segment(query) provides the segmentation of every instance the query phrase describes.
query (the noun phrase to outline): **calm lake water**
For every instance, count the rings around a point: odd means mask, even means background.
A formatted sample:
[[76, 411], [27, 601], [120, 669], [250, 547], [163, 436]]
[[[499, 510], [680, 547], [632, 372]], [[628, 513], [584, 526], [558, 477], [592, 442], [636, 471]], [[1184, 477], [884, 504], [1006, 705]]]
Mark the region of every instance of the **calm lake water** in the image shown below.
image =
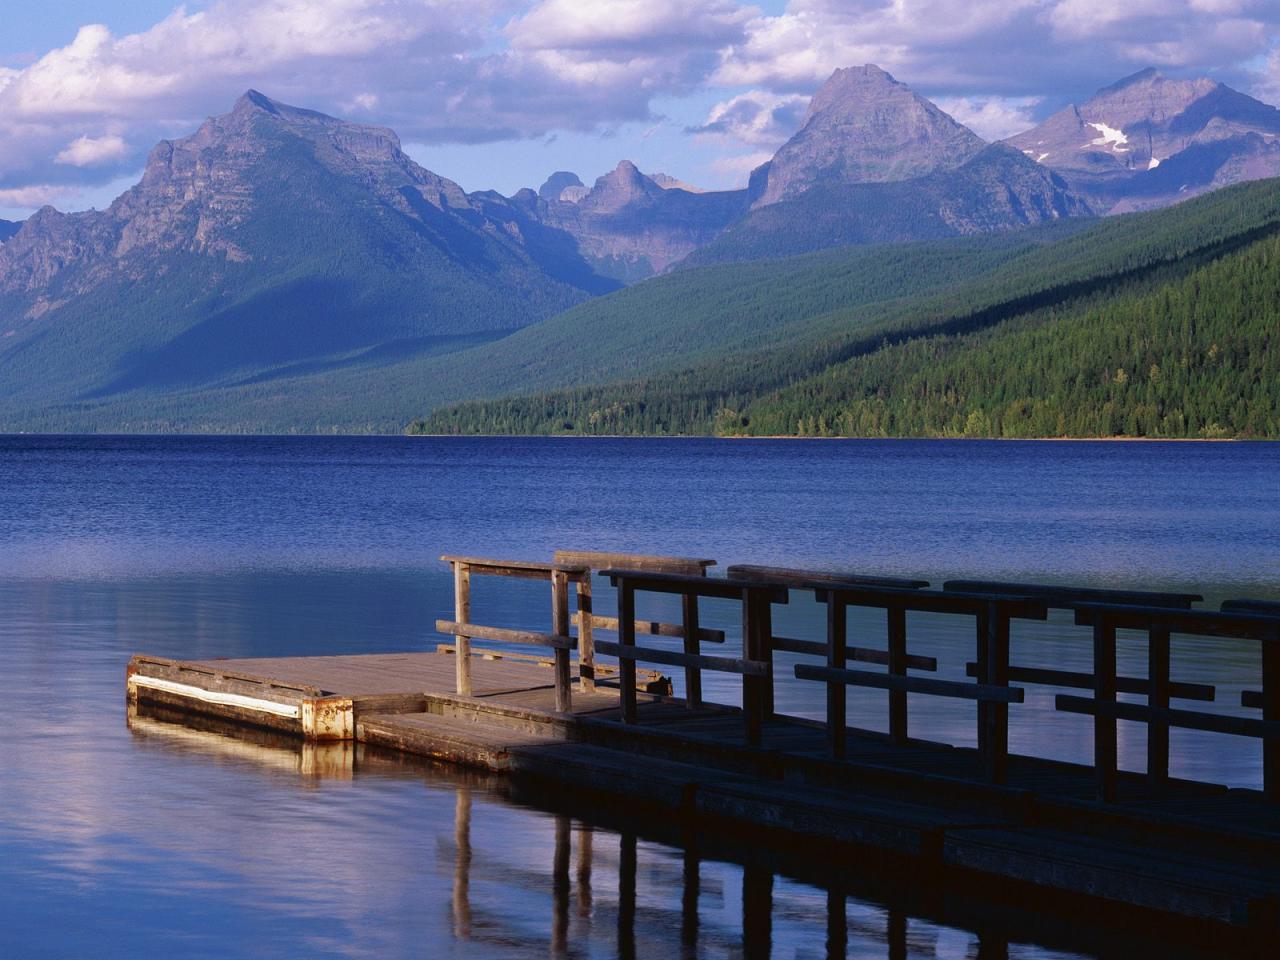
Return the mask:
[[[1142, 944], [1101, 948], [1085, 925], [1064, 932], [1021, 917], [936, 901], [846, 868], [836, 882], [783, 863], [742, 863], [733, 851], [701, 850], [695, 874], [681, 840], [559, 799], [515, 795], [506, 783], [372, 753], [305, 749], [288, 740], [234, 735], [125, 713], [124, 666], [134, 651], [182, 658], [423, 650], [438, 642], [429, 625], [453, 609], [444, 552], [541, 558], [559, 546], [694, 555], [732, 562], [833, 566], [940, 581], [956, 576], [1202, 591], [1213, 604], [1229, 596], [1280, 597], [1280, 445], [1241, 444], [412, 439], [177, 439], [0, 437], [0, 680], [6, 723], [0, 778], [0, 957], [612, 957], [634, 939], [634, 956], [755, 956], [826, 957], [829, 909], [844, 910], [850, 957], [967, 957], [1064, 956], [1147, 953]], [[1088, 721], [1053, 713], [1051, 690], [1031, 687], [1012, 724], [1013, 750], [1088, 760]], [[1258, 749], [1229, 737], [1174, 735], [1174, 773], [1253, 786], [1259, 779]], [[1216, 682], [1225, 711], [1258, 668], [1252, 644], [1175, 641], [1175, 677]], [[545, 591], [525, 584], [482, 583], [476, 591], [476, 617], [533, 626], [548, 618]], [[1016, 628], [1015, 650], [1087, 669], [1088, 638], [1060, 619]], [[973, 642], [951, 622], [921, 617], [908, 623], [911, 650], [941, 657], [940, 676], [961, 676]], [[912, 734], [971, 744], [972, 711], [912, 697]], [[778, 613], [779, 632], [818, 630], [821, 608], [799, 596]], [[884, 729], [885, 695], [867, 691], [850, 697], [851, 723]], [[817, 717], [821, 694], [794, 682], [779, 689], [778, 709]], [[1123, 762], [1141, 769], [1142, 731], [1124, 723]], [[854, 633], [872, 643], [884, 626], [871, 617], [854, 621]], [[733, 702], [733, 684], [708, 682], [707, 697]], [[707, 624], [733, 627], [733, 611], [708, 608]], [[1139, 674], [1143, 648], [1130, 641], [1121, 652]], [[635, 883], [634, 916], [619, 891]]]

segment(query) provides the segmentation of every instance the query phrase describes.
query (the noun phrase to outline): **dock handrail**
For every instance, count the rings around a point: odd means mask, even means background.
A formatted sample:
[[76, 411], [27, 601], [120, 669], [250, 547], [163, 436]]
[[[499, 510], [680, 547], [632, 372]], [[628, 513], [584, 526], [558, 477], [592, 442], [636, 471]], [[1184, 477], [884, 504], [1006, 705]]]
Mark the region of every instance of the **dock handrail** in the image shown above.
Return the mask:
[[[588, 692], [595, 689], [594, 653], [596, 648], [595, 631], [618, 633], [620, 629], [619, 618], [594, 614], [591, 573], [615, 567], [654, 572], [706, 576], [708, 568], [716, 564], [716, 560], [708, 559], [601, 551], [571, 550], [556, 550], [553, 556], [556, 563], [582, 566], [587, 570], [577, 587], [580, 681], [583, 689]], [[683, 638], [685, 634], [683, 625], [637, 620], [633, 624], [636, 632], [652, 635]], [[703, 642], [724, 643], [724, 631], [697, 628], [697, 639]]]
[[[1009, 596], [1024, 596], [1043, 600], [1050, 609], [1071, 610], [1076, 603], [1099, 602], [1188, 609], [1195, 603], [1204, 599], [1201, 594], [1187, 593], [1140, 591], [1000, 581], [950, 580], [943, 583], [944, 591], [999, 594]], [[1009, 679], [1016, 682], [1081, 689], [1093, 689], [1095, 675], [1086, 672], [1012, 664], [1009, 668]], [[1179, 698], [1206, 701], [1215, 700], [1215, 687], [1207, 684], [1173, 683], [1169, 695]], [[1131, 677], [1117, 677], [1118, 690], [1129, 693], [1146, 693], [1149, 685], [1145, 679]], [[966, 675], [977, 678], [980, 674], [978, 662], [966, 662]]]
[[[1148, 730], [1147, 779], [1158, 789], [1168, 778], [1169, 728], [1195, 729], [1258, 738], [1263, 744], [1263, 793], [1270, 801], [1280, 801], [1280, 616], [1241, 611], [1175, 610], [1167, 608], [1098, 603], [1074, 604], [1075, 623], [1093, 628], [1094, 697], [1057, 696], [1057, 710], [1094, 717], [1094, 762], [1100, 800], [1115, 800], [1117, 792], [1117, 719], [1147, 723]], [[1170, 708], [1169, 701], [1174, 694], [1169, 675], [1169, 636], [1173, 633], [1203, 637], [1256, 640], [1261, 643], [1263, 689], [1249, 706], [1261, 706], [1264, 718], [1260, 719]], [[1117, 702], [1117, 629], [1144, 631], [1148, 637], [1149, 681], [1146, 704]]]
[[[817, 680], [827, 684], [827, 733], [832, 757], [844, 757], [847, 720], [846, 685], [889, 690], [889, 734], [892, 741], [903, 744], [908, 738], [907, 694], [913, 693], [978, 701], [977, 738], [989, 781], [999, 784], [1005, 780], [1008, 757], [1008, 703], [1023, 701], [1023, 690], [1009, 687], [1009, 624], [1012, 619], [1046, 619], [1047, 607], [1043, 601], [1030, 597], [874, 586], [863, 583], [830, 584], [819, 581], [794, 585], [813, 590], [816, 599], [827, 605], [826, 667], [798, 664], [794, 668], [796, 679]], [[916, 668], [907, 652], [906, 613], [923, 612], [975, 616], [979, 684], [909, 676], [907, 670]], [[887, 619], [887, 674], [847, 668], [847, 607], [883, 608]]]
[[[456, 693], [463, 696], [472, 696], [470, 644], [473, 639], [545, 646], [553, 650], [554, 664], [555, 707], [558, 712], [569, 712], [572, 708], [570, 651], [575, 643], [569, 631], [569, 583], [589, 582], [589, 568], [577, 565], [450, 555], [443, 555], [440, 560], [450, 563], [454, 574], [455, 615], [453, 621], [437, 620], [437, 631], [456, 637]], [[552, 632], [547, 634], [474, 624], [471, 620], [471, 578], [472, 574], [545, 580], [552, 584]], [[580, 655], [580, 675], [583, 671], [583, 663]]]
[[[638, 722], [634, 677], [635, 662], [653, 662], [684, 666], [686, 683], [686, 703], [691, 710], [702, 707], [701, 672], [707, 670], [737, 673], [743, 677], [742, 705], [748, 744], [759, 745], [772, 683], [772, 666], [764, 656], [771, 633], [771, 602], [787, 603], [787, 590], [779, 585], [760, 581], [713, 578], [698, 575], [637, 570], [607, 569], [601, 572], [618, 589], [619, 643], [597, 643], [598, 650], [619, 657], [622, 715], [624, 724]], [[683, 653], [636, 646], [635, 595], [638, 591], [681, 596], [682, 600], [682, 625], [686, 645]], [[738, 600], [742, 605], [743, 658], [737, 659], [701, 655], [699, 641], [699, 601], [703, 598]]]

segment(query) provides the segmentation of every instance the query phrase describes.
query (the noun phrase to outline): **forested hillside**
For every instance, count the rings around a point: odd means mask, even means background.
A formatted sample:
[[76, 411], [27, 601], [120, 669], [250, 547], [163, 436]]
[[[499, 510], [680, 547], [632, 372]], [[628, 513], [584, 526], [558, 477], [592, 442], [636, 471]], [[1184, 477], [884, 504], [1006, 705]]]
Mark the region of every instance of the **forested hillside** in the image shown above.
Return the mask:
[[[1047, 244], [1030, 246], [991, 269], [933, 291], [882, 305], [870, 318], [865, 307], [825, 312], [786, 345], [739, 353], [656, 376], [598, 386], [457, 405], [416, 421], [410, 430], [429, 433], [571, 433], [1045, 436], [1072, 435], [1202, 436], [1280, 436], [1276, 347], [1280, 180], [1234, 188], [1157, 213], [1114, 218]], [[612, 297], [614, 310], [643, 285]]]

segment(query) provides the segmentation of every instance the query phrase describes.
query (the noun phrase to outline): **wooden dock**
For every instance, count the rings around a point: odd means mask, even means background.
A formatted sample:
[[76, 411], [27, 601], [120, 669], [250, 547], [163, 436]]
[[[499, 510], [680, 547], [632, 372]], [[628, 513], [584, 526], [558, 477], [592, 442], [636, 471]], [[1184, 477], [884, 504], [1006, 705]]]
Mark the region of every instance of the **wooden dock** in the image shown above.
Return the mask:
[[[138, 655], [128, 667], [130, 701], [273, 729], [316, 743], [356, 742], [534, 781], [663, 818], [675, 816], [691, 830], [771, 841], [864, 865], [869, 854], [911, 864], [923, 882], [963, 886], [978, 882], [1067, 911], [1089, 903], [1121, 923], [1179, 922], [1223, 945], [1250, 949], [1280, 934], [1280, 811], [1270, 762], [1262, 792], [1168, 777], [1168, 726], [1189, 726], [1261, 739], [1266, 758], [1273, 761], [1277, 722], [1271, 703], [1280, 688], [1270, 649], [1280, 650], [1280, 616], [1242, 601], [1222, 612], [1192, 610], [1198, 598], [969, 583], [934, 592], [922, 582], [763, 568], [731, 568], [729, 579], [705, 576], [708, 562], [576, 553], [542, 564], [455, 557], [456, 617], [437, 626], [455, 643], [424, 653], [182, 662]], [[1261, 720], [1169, 708], [1169, 698], [1211, 699], [1213, 689], [1169, 682], [1168, 636], [1186, 631], [1257, 639], [1265, 645], [1262, 689], [1245, 696], [1265, 713]], [[1022, 698], [1010, 680], [1089, 688], [1094, 697], [1059, 697], [1059, 709], [1095, 716], [1095, 765], [1076, 765], [1007, 753], [1007, 716]], [[1092, 674], [1068, 674], [1048, 666], [1008, 663], [1008, 620], [1039, 617], [1056, 605], [1071, 605], [1096, 655]], [[544, 635], [471, 623], [469, 583], [473, 575], [541, 577], [551, 584], [552, 631]], [[976, 623], [973, 683], [918, 677], [937, 665], [907, 652], [906, 611], [956, 612]], [[977, 750], [917, 740], [907, 736], [906, 693], [949, 697], [979, 705]], [[821, 655], [823, 665], [798, 665], [794, 675], [820, 683], [829, 696], [826, 723], [779, 715], [772, 710], [773, 650]], [[805, 590], [828, 607], [828, 636], [817, 641], [773, 636], [768, 609]], [[699, 597], [740, 598], [743, 610], [742, 657], [702, 655], [700, 644], [726, 641], [698, 623]], [[888, 735], [853, 729], [844, 724], [844, 690], [852, 685], [891, 691]], [[889, 616], [888, 650], [870, 650], [847, 644], [843, 613], [847, 605], [879, 606]], [[1150, 678], [1115, 677], [1115, 629], [1150, 629], [1154, 648]], [[1115, 769], [1115, 719], [1144, 719], [1152, 730], [1147, 773]], [[633, 594], [640, 589], [682, 596], [680, 625], [636, 621]], [[743, 707], [703, 700], [700, 671], [720, 670], [742, 677]], [[591, 608], [591, 579], [602, 568], [619, 590], [618, 618], [600, 617]], [[532, 644], [550, 652], [524, 655], [470, 649], [479, 640]], [[640, 662], [679, 667], [686, 675], [683, 698]], [[682, 652], [638, 645], [640, 633], [681, 638]], [[1148, 692], [1148, 706], [1117, 701], [1116, 689]], [[574, 586], [578, 611], [570, 617], [567, 600]], [[849, 663], [870, 663], [884, 670], [850, 669]], [[612, 629], [618, 643], [597, 638]], [[596, 663], [607, 652], [617, 664]]]

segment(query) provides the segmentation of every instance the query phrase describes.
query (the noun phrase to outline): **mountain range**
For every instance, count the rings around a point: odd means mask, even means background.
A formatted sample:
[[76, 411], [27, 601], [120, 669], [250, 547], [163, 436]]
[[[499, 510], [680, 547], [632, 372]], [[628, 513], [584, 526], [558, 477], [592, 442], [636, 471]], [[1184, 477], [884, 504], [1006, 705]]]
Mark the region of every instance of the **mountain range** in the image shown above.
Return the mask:
[[[874, 246], [1005, 234], [1089, 222], [1094, 215], [1162, 206], [1231, 183], [1280, 173], [1280, 113], [1214, 81], [1172, 81], [1146, 70], [1008, 141], [991, 145], [880, 68], [839, 69], [815, 95], [799, 131], [737, 191], [704, 191], [625, 161], [588, 187], [569, 170], [507, 198], [493, 191], [471, 193], [409, 159], [391, 130], [341, 121], [248, 91], [226, 115], [209, 119], [191, 136], [157, 145], [140, 182], [102, 211], [64, 214], [46, 206], [20, 225], [0, 221], [0, 429], [151, 430], [395, 430], [421, 409], [450, 401], [568, 383], [585, 374], [602, 379], [626, 366], [583, 367], [583, 353], [569, 344], [549, 353], [557, 320], [575, 305], [657, 276], [687, 274], [691, 295], [723, 263], [770, 260], [850, 245]], [[760, 338], [749, 321], [713, 349], [728, 353]], [[630, 317], [636, 334], [659, 338], [662, 319]], [[676, 364], [683, 341], [676, 338], [654, 353]], [[571, 323], [577, 337], [603, 334]]]
[[1006, 141], [1063, 177], [1077, 193], [1089, 200], [1100, 213], [1116, 213], [1161, 206], [1232, 183], [1280, 175], [1280, 110], [1210, 79], [1172, 80], [1149, 68], [1103, 89], [1082, 105], [1069, 105], [1034, 128]]

